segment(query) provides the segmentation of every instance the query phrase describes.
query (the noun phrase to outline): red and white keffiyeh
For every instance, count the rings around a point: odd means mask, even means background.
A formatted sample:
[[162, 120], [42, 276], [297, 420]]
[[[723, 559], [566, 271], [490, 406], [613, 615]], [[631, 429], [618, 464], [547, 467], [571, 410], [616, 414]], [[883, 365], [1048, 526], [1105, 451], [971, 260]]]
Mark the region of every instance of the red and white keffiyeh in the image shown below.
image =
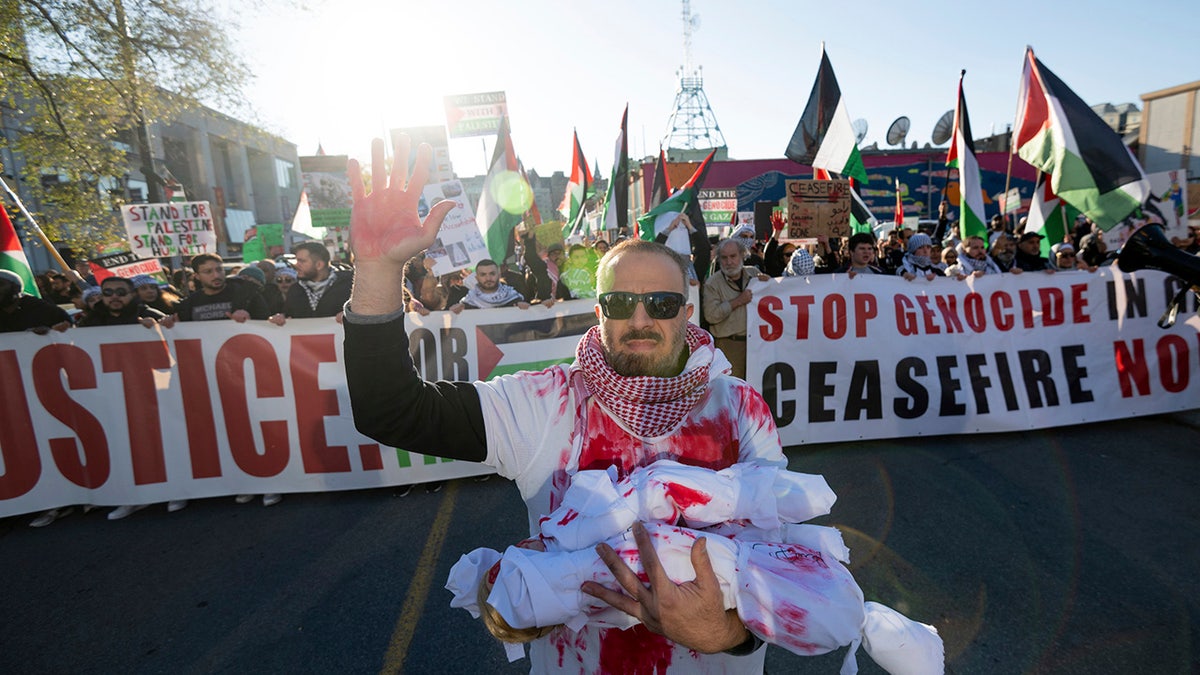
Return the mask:
[[637, 435], [650, 438], [662, 435], [677, 425], [704, 396], [715, 351], [713, 339], [709, 333], [689, 323], [686, 328], [686, 342], [691, 354], [685, 371], [676, 377], [668, 378], [649, 376], [622, 376], [612, 369], [606, 359], [598, 325], [592, 327], [580, 341], [576, 351], [576, 362], [580, 367], [589, 395], [594, 396]]

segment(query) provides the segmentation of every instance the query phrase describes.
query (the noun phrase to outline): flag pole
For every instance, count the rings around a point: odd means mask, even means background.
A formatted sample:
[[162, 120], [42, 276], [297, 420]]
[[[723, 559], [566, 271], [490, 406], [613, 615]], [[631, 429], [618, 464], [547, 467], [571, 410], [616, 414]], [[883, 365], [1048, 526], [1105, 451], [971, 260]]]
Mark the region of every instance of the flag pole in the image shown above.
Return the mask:
[[72, 277], [81, 290], [87, 287], [81, 276], [70, 267], [57, 249], [50, 241], [35, 219], [25, 206], [20, 198], [8, 185], [6, 181], [0, 179], [0, 185], [3, 185], [5, 191], [14, 202], [44, 246], [51, 255], [62, 268], [67, 275]]
[[[1007, 140], [1008, 146], [1008, 153], [1006, 173], [1005, 192], [1006, 196], [1010, 188], [1011, 178], [1012, 158], [1015, 151], [1015, 144], [1014, 140], [1016, 117], [1021, 105], [1020, 91], [1018, 97], [1018, 110], [1014, 112], [1014, 120], [1013, 127], [1010, 128]], [[1029, 54], [1032, 48], [1027, 44], [1026, 51], [1026, 61], [1028, 61]], [[1005, 219], [1007, 223], [1007, 214], [1005, 214]]]

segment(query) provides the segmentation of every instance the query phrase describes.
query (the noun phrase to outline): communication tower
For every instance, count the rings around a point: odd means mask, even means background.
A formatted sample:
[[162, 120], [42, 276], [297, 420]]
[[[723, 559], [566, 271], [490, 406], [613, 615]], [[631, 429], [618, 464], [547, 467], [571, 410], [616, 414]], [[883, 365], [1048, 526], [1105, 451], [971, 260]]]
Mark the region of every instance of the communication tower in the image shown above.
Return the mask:
[[691, 42], [693, 30], [700, 28], [699, 16], [690, 12], [690, 0], [682, 0], [683, 37], [684, 41], [684, 65], [677, 70], [678, 84], [673, 111], [669, 119], [666, 134], [661, 142], [670, 159], [678, 161], [696, 161], [703, 158], [711, 149], [718, 148], [718, 159], [723, 159], [727, 154], [724, 138], [703, 88], [702, 67], [693, 67]]

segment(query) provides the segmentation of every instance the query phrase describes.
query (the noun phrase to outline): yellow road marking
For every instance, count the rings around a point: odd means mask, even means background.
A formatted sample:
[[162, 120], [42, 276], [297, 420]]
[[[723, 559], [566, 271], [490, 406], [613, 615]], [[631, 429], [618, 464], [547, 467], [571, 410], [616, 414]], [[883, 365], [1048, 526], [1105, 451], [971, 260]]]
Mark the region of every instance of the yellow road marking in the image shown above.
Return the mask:
[[428, 596], [437, 561], [444, 543], [457, 496], [458, 480], [451, 480], [446, 483], [444, 495], [432, 525], [392, 634], [380, 673], [386, 675], [403, 672], [404, 660]]

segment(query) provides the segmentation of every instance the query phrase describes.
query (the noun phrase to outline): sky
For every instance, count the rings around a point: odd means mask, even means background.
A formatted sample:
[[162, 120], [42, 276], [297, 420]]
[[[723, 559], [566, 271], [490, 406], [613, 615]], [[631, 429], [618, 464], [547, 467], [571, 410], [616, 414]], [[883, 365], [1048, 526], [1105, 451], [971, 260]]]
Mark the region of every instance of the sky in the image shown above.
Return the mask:
[[[671, 114], [684, 55], [682, 0], [609, 0], [587, 3], [564, 0], [338, 0], [309, 0], [308, 9], [281, 11], [269, 3], [256, 13], [239, 7], [239, 48], [255, 78], [245, 92], [260, 124], [296, 144], [300, 155], [315, 154], [319, 143], [327, 153], [368, 158], [370, 139], [396, 127], [444, 124], [443, 96], [503, 90], [507, 95], [514, 147], [526, 166], [543, 175], [569, 170], [573, 129], [577, 130], [584, 153], [608, 174], [623, 107], [628, 103], [631, 158], [656, 153]], [[692, 63], [703, 68], [704, 90], [733, 159], [781, 158], [813, 85], [824, 41], [851, 119], [865, 118], [869, 128], [863, 144], [886, 148], [885, 131], [901, 115], [912, 121], [906, 145], [928, 143], [937, 118], [954, 107], [960, 69], [967, 69], [964, 88], [975, 138], [1003, 131], [1012, 123], [1026, 44], [1032, 46], [1038, 58], [1089, 104], [1133, 102], [1141, 107], [1140, 95], [1200, 79], [1200, 43], [1188, 32], [1200, 22], [1200, 3], [1193, 0], [1087, 1], [1010, 0], [1006, 3], [856, 0], [852, 2], [691, 0], [691, 13], [700, 17], [692, 37]], [[485, 146], [478, 137], [450, 141], [451, 160], [460, 177], [486, 172]], [[489, 154], [495, 138], [486, 137]]]

